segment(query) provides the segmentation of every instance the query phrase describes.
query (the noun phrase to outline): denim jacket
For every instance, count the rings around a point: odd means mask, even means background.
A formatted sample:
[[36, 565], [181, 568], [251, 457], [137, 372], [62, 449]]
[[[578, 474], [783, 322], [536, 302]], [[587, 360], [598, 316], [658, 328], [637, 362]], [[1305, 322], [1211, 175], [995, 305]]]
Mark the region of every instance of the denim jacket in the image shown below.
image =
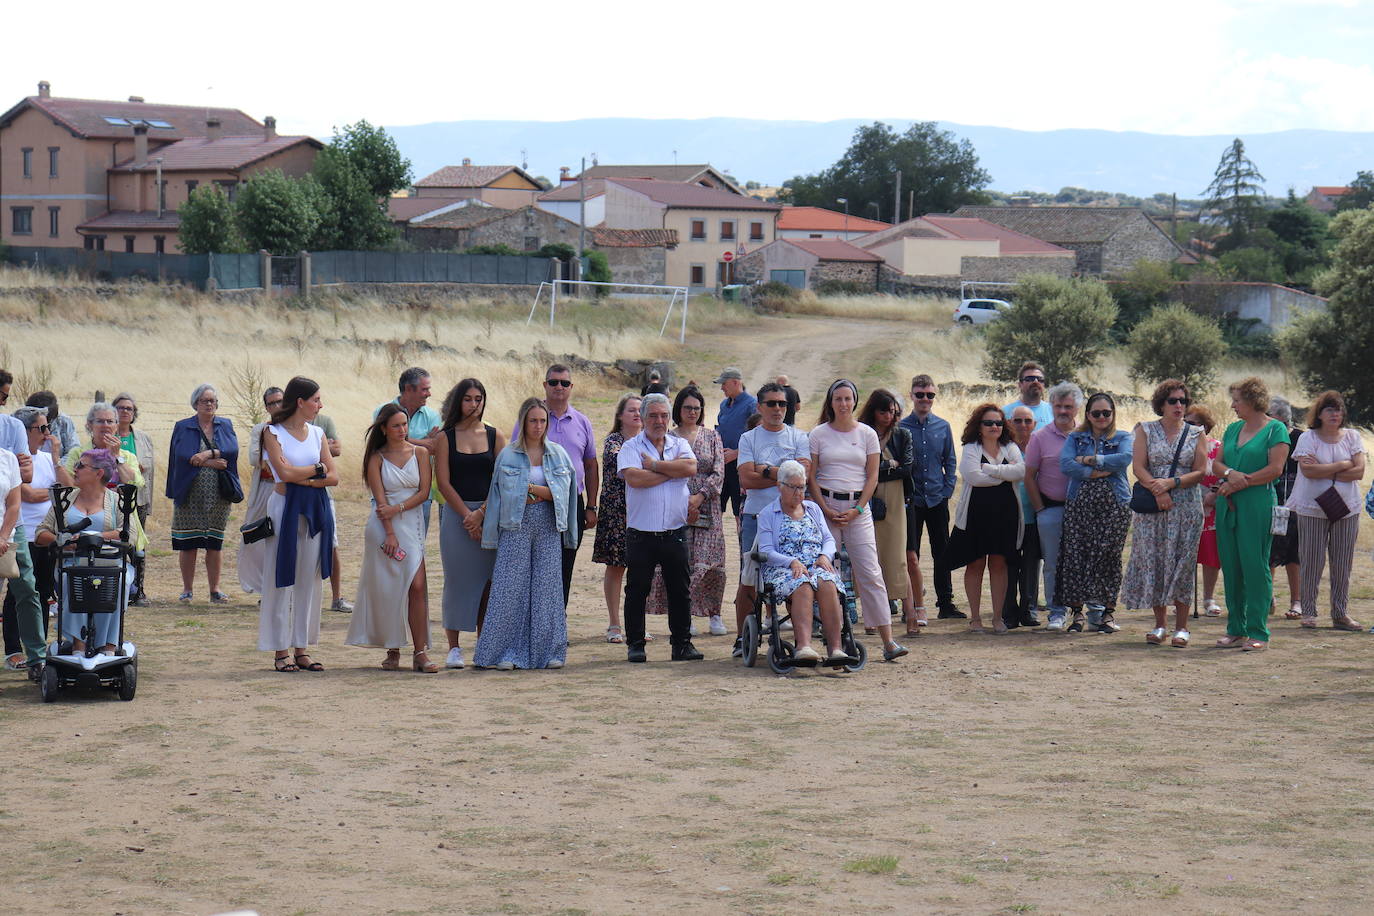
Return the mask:
[[[501, 531], [518, 530], [523, 521], [530, 475], [530, 462], [525, 451], [512, 444], [502, 450], [496, 459], [483, 522], [482, 547], [496, 549]], [[574, 470], [566, 451], [556, 443], [546, 440], [543, 463], [546, 484], [552, 491], [556, 528], [562, 535], [564, 547], [571, 548], [577, 547], [578, 527], [570, 523], [575, 516], [577, 495]]]
[[[1117, 431], [1104, 440], [1096, 438], [1089, 432], [1076, 430], [1067, 437], [1060, 456], [1060, 470], [1068, 477], [1067, 500], [1074, 500], [1083, 481], [1089, 479], [1095, 470], [1104, 470], [1112, 472], [1108, 479], [1119, 502], [1125, 504], [1130, 501], [1131, 488], [1127, 478], [1127, 469], [1131, 466], [1133, 458], [1133, 435], [1126, 431]], [[1075, 458], [1086, 455], [1101, 455], [1101, 463], [1098, 467], [1077, 462]]]

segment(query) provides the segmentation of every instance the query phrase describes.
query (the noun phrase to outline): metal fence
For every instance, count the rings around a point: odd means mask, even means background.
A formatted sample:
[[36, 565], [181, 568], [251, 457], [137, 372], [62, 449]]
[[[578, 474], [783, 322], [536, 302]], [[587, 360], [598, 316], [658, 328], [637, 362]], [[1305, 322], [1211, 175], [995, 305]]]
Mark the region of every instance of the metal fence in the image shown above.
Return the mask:
[[536, 286], [551, 278], [551, 259], [510, 255], [469, 255], [440, 252], [380, 252], [336, 251], [311, 253], [311, 284], [351, 283], [459, 283]]
[[215, 254], [209, 256], [209, 276], [215, 280], [217, 288], [228, 290], [261, 288], [261, 256], [257, 254]]
[[54, 271], [70, 270], [97, 280], [140, 279], [189, 283], [203, 288], [208, 269], [209, 255], [127, 253], [69, 248], [54, 248], [30, 246], [11, 246], [7, 249], [9, 262]]

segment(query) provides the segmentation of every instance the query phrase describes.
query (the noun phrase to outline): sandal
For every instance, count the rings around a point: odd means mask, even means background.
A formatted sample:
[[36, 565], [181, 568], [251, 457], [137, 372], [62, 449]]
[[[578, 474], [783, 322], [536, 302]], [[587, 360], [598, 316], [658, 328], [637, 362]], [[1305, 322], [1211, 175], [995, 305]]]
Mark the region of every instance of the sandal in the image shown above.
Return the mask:
[[7, 657], [4, 668], [7, 670], [23, 670], [26, 666], [25, 657], [23, 653], [16, 653]]
[[1246, 637], [1242, 636], [1228, 635], [1217, 640], [1215, 645], [1219, 648], [1234, 648], [1239, 647], [1246, 642]]
[[[324, 665], [311, 659], [310, 655], [306, 653], [300, 653], [295, 655], [295, 660], [300, 669], [306, 671], [317, 672], [324, 671]], [[302, 662], [304, 658], [306, 662]]]
[[278, 672], [296, 672], [301, 669], [291, 661], [290, 655], [278, 655], [274, 657], [274, 669]]
[[626, 641], [621, 626], [609, 626], [606, 631], [605, 642], [613, 644], [622, 644]]
[[1209, 617], [1216, 617], [1221, 616], [1222, 610], [1218, 603], [1213, 599], [1208, 598], [1205, 604], [1205, 615]]
[[1247, 639], [1242, 647], [1242, 651], [1262, 651], [1268, 648], [1268, 642]]
[[394, 671], [399, 669], [400, 649], [388, 649], [385, 657], [380, 666], [383, 670]]
[[1364, 629], [1362, 625], [1348, 616], [1333, 619], [1332, 628], [1338, 630], [1356, 632], [1360, 632]]
[[226, 603], [230, 601], [230, 596], [225, 593], [217, 591], [212, 591], [210, 594], [210, 601], [213, 603]]
[[1300, 604], [1294, 602], [1284, 614], [1285, 619], [1294, 620], [1302, 618], [1302, 613]]
[[178, 601], [184, 604], [189, 604], [193, 598], [193, 593], [190, 591], [184, 591], [178, 597]]
[[1316, 629], [1318, 625], [1316, 617], [1301, 617], [1300, 628]]
[[1081, 612], [1075, 612], [1073, 619], [1066, 629], [1066, 632], [1082, 633], [1083, 632], [1085, 619]]
[[1145, 638], [1147, 642], [1152, 645], [1161, 645], [1165, 642], [1166, 630], [1164, 627], [1157, 627], [1148, 632]]
[[912, 609], [916, 617], [915, 624], [918, 627], [928, 627], [927, 610], [924, 606], [918, 606]]
[[1190, 634], [1186, 629], [1181, 629], [1176, 631], [1171, 641], [1172, 647], [1184, 648], [1188, 646]]
[[438, 673], [439, 667], [428, 659], [427, 650], [422, 650], [413, 653], [413, 667], [415, 671], [423, 673]]

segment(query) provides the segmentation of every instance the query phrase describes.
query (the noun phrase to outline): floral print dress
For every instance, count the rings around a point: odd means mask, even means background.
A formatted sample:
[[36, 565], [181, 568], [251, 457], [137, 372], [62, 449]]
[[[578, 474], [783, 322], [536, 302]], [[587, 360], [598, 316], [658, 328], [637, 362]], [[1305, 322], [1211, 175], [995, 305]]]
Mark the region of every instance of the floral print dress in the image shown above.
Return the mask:
[[[687, 545], [690, 573], [689, 590], [692, 616], [707, 617], [720, 614], [726, 581], [722, 514], [719, 498], [724, 476], [723, 444], [716, 430], [698, 426], [689, 442], [698, 461], [697, 473], [688, 481], [688, 495], [705, 494], [699, 513], [699, 521], [710, 525], [705, 527], [687, 526]], [[667, 614], [667, 597], [660, 570], [656, 572], [646, 607], [648, 613]]]

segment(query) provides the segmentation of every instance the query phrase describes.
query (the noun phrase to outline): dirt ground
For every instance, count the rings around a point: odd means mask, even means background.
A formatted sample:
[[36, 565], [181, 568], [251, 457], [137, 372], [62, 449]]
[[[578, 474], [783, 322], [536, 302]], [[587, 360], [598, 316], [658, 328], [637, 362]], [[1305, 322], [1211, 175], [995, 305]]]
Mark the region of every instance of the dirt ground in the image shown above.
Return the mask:
[[[475, 913], [791, 913], [802, 907], [896, 913], [1211, 913], [1368, 912], [1374, 872], [1374, 762], [1368, 718], [1374, 638], [1275, 619], [1271, 650], [1246, 654], [1210, 648], [1225, 618], [1196, 620], [1189, 650], [1147, 647], [1148, 611], [1123, 613], [1117, 636], [1016, 631], [1006, 636], [968, 635], [959, 620], [935, 621], [905, 659], [847, 675], [776, 676], [730, 659], [730, 637], [699, 637], [704, 663], [668, 663], [666, 638], [650, 644], [650, 665], [627, 666], [622, 647], [605, 644], [600, 572], [584, 543], [569, 611], [569, 664], [563, 671], [394, 673], [378, 670], [382, 652], [343, 647], [348, 616], [326, 612], [318, 657], [325, 673], [276, 674], [255, 647], [256, 601], [237, 593], [231, 606], [177, 605], [174, 558], [155, 556], [149, 590], [159, 601], [130, 615], [142, 663], [134, 702], [74, 690], [48, 706], [19, 674], [0, 679], [0, 732], [4, 737], [3, 911], [51, 904], [79, 914], [206, 914], [246, 907], [266, 914], [471, 912]], [[803, 391], [806, 418], [834, 372], [868, 373], [890, 324], [845, 323], [853, 349], [825, 357], [814, 335], [836, 331], [834, 321], [770, 319], [759, 329], [692, 339], [678, 370], [706, 382], [720, 366], [773, 356]], [[1354, 616], [1374, 624], [1368, 520], [1355, 568]], [[343, 530], [361, 532], [362, 493], [339, 494]], [[361, 535], [345, 542], [346, 596], [352, 591]], [[440, 585], [435, 530], [428, 546], [433, 619]], [[593, 423], [602, 431], [609, 408], [598, 398]], [[232, 549], [226, 553], [226, 584], [235, 583]], [[152, 531], [165, 545], [166, 519]]]

